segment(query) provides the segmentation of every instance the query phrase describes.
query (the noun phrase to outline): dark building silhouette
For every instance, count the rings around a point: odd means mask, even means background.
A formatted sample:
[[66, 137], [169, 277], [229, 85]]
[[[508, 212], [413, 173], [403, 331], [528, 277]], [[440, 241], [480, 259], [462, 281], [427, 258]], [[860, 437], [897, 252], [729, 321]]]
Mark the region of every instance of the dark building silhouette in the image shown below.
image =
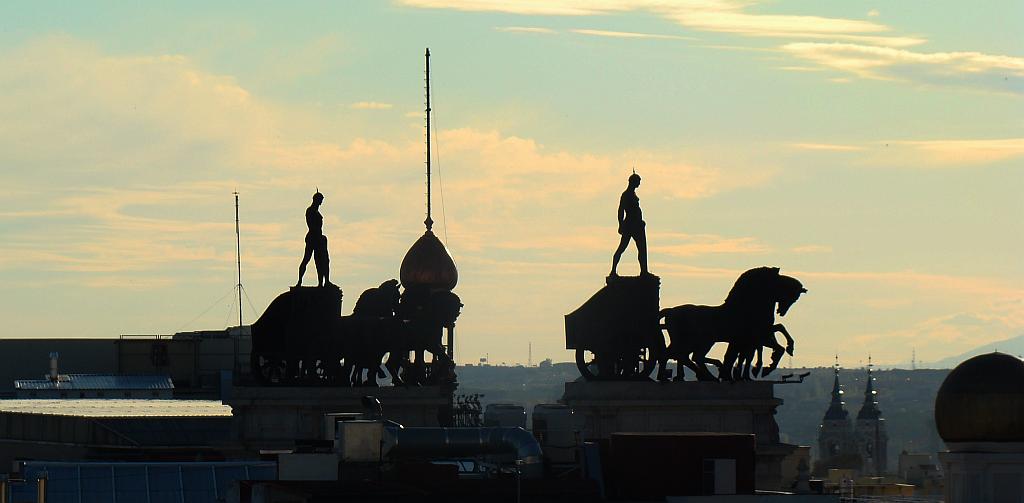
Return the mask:
[[867, 370], [867, 377], [864, 401], [862, 406], [858, 413], [854, 429], [854, 434], [858, 452], [863, 462], [861, 471], [865, 475], [881, 476], [887, 472], [887, 445], [888, 437], [885, 426], [885, 421], [879, 408], [874, 387], [873, 366], [869, 364]]
[[877, 392], [874, 388], [873, 365], [868, 365], [864, 402], [853, 422], [843, 400], [844, 393], [839, 378], [839, 368], [837, 363], [834, 369], [834, 380], [830, 404], [823, 417], [818, 433], [819, 450], [818, 461], [815, 472], [823, 475], [829, 468], [852, 468], [867, 476], [880, 476], [887, 472], [887, 445], [888, 437], [884, 421], [876, 398]]
[[848, 411], [843, 400], [843, 392], [839, 379], [839, 369], [837, 365], [834, 369], [834, 381], [831, 396], [831, 403], [826, 411], [819, 429], [818, 439], [819, 445], [819, 458], [824, 462], [852, 452], [853, 448], [851, 433], [852, 429]]

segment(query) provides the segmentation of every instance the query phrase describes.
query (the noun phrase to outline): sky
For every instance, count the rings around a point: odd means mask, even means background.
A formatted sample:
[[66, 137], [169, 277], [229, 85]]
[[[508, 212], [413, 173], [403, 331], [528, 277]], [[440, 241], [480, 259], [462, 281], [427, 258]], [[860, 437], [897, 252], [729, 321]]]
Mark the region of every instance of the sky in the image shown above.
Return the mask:
[[[632, 167], [644, 178], [638, 191], [647, 226], [651, 271], [661, 277], [661, 305], [719, 304], [742, 270], [770, 264], [801, 280], [809, 290], [782, 320], [797, 342], [793, 365], [861, 364], [935, 360], [1024, 333], [1024, 8], [1020, 2], [888, 1], [582, 0], [399, 0], [390, 2], [3, 3], [0, 18], [0, 337], [108, 337], [220, 328], [237, 323], [233, 191], [240, 193], [243, 312], [248, 324], [295, 281], [305, 230], [303, 214], [316, 187], [324, 194], [324, 231], [329, 237], [333, 281], [344, 289], [346, 315], [360, 292], [395, 276], [407, 248], [424, 232], [423, 51], [430, 47], [435, 134], [434, 221], [460, 269], [458, 292], [465, 306], [456, 328], [457, 361], [523, 363], [549, 358], [567, 362], [563, 318], [603, 285], [618, 238], [614, 214]], [[620, 273], [637, 273], [635, 247], [624, 255]]]

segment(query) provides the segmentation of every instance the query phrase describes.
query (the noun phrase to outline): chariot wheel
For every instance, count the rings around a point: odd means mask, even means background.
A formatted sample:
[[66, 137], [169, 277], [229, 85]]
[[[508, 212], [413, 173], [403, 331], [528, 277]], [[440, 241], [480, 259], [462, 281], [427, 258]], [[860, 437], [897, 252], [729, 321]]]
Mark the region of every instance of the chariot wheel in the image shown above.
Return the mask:
[[587, 380], [632, 380], [647, 379], [653, 374], [658, 362], [647, 348], [640, 349], [636, 356], [615, 358], [606, 356], [602, 357], [589, 350], [577, 348], [575, 353], [577, 367], [583, 377]]
[[577, 348], [575, 353], [577, 367], [583, 377], [587, 380], [607, 380], [614, 379], [616, 374], [616, 365], [613, 358], [605, 356], [601, 356], [590, 350], [581, 348]]
[[658, 364], [657, 359], [648, 348], [641, 348], [638, 352], [636, 359], [632, 362], [623, 362], [632, 365], [628, 367], [623, 364], [623, 370], [628, 372], [623, 375], [624, 378], [648, 379], [654, 372]]
[[279, 385], [285, 382], [286, 378], [287, 362], [281, 359], [265, 356], [261, 354], [253, 356], [251, 363], [251, 368], [252, 374], [258, 382], [264, 385]]

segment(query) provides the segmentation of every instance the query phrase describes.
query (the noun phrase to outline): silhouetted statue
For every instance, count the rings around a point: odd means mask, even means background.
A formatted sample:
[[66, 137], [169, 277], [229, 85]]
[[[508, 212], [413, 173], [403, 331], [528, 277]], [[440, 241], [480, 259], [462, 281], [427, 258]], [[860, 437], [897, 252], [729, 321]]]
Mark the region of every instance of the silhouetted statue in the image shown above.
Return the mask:
[[649, 275], [647, 260], [647, 248], [645, 228], [638, 197], [635, 192], [641, 181], [641, 177], [634, 172], [628, 179], [627, 189], [621, 195], [617, 213], [618, 221], [618, 232], [621, 236], [620, 242], [613, 256], [613, 261], [610, 276], [617, 276], [616, 270], [622, 254], [628, 245], [631, 238], [636, 244], [641, 275]]
[[[783, 325], [775, 323], [775, 313], [783, 317], [801, 295], [807, 291], [797, 279], [780, 274], [778, 267], [761, 267], [746, 271], [737, 279], [724, 302], [718, 306], [685, 305], [664, 309], [660, 313], [670, 338], [668, 349], [661, 363], [662, 369], [671, 357], [695, 372], [699, 380], [721, 380], [749, 379], [754, 351], [758, 353], [758, 363], [753, 367], [754, 375], [766, 376], [777, 367], [784, 351], [793, 354], [793, 341]], [[716, 342], [729, 342], [724, 359], [720, 362], [706, 356]], [[761, 373], [760, 351], [762, 347], [773, 348], [771, 365]], [[775, 339], [775, 332], [781, 332], [788, 340], [787, 348], [783, 348]], [[719, 367], [719, 377], [713, 376], [706, 367], [709, 362]], [[675, 379], [683, 380], [681, 372]]]
[[410, 350], [410, 335], [405, 322], [396, 317], [400, 296], [399, 283], [395, 278], [384, 282], [378, 287], [365, 290], [358, 299], [351, 315], [343, 317], [343, 333], [338, 335], [344, 339], [344, 352], [339, 357], [344, 359], [341, 377], [343, 383], [355, 386], [377, 386], [377, 378], [385, 376], [381, 371], [381, 362], [386, 354], [389, 356], [385, 365], [390, 373], [394, 384], [402, 384], [401, 372], [408, 366], [408, 354]]
[[329, 276], [329, 261], [327, 238], [322, 232], [323, 218], [319, 211], [320, 206], [325, 198], [318, 190], [313, 196], [312, 203], [305, 213], [305, 218], [308, 229], [305, 239], [305, 245], [304, 254], [298, 270], [298, 280], [296, 287], [300, 286], [308, 263], [312, 256], [317, 272], [318, 286], [330, 285]]
[[[666, 345], [659, 324], [659, 291], [660, 279], [656, 276], [648, 274], [637, 277], [610, 276], [605, 280], [607, 284], [577, 309], [565, 317], [566, 349], [575, 350], [577, 367], [586, 380], [624, 380], [647, 379], [652, 373], [657, 363], [664, 360], [663, 353]], [[659, 375], [659, 379], [667, 379], [668, 375]]]

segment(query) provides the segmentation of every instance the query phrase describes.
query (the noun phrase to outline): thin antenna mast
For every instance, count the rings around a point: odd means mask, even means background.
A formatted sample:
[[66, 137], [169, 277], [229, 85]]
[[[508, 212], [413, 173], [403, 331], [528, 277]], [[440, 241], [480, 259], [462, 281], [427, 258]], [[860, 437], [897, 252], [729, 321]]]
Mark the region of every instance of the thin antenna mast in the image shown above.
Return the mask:
[[431, 217], [431, 131], [430, 116], [431, 112], [430, 99], [430, 67], [429, 63], [430, 53], [428, 47], [425, 52], [425, 85], [426, 105], [425, 109], [426, 131], [426, 189], [427, 215], [424, 222], [428, 231], [432, 230], [433, 221]]
[[240, 237], [239, 214], [239, 194], [236, 190], [233, 194], [235, 201], [235, 216], [236, 244], [237, 283], [236, 287], [237, 289], [239, 307], [238, 308], [238, 324], [240, 333], [243, 324], [242, 295], [242, 286], [240, 260]]

